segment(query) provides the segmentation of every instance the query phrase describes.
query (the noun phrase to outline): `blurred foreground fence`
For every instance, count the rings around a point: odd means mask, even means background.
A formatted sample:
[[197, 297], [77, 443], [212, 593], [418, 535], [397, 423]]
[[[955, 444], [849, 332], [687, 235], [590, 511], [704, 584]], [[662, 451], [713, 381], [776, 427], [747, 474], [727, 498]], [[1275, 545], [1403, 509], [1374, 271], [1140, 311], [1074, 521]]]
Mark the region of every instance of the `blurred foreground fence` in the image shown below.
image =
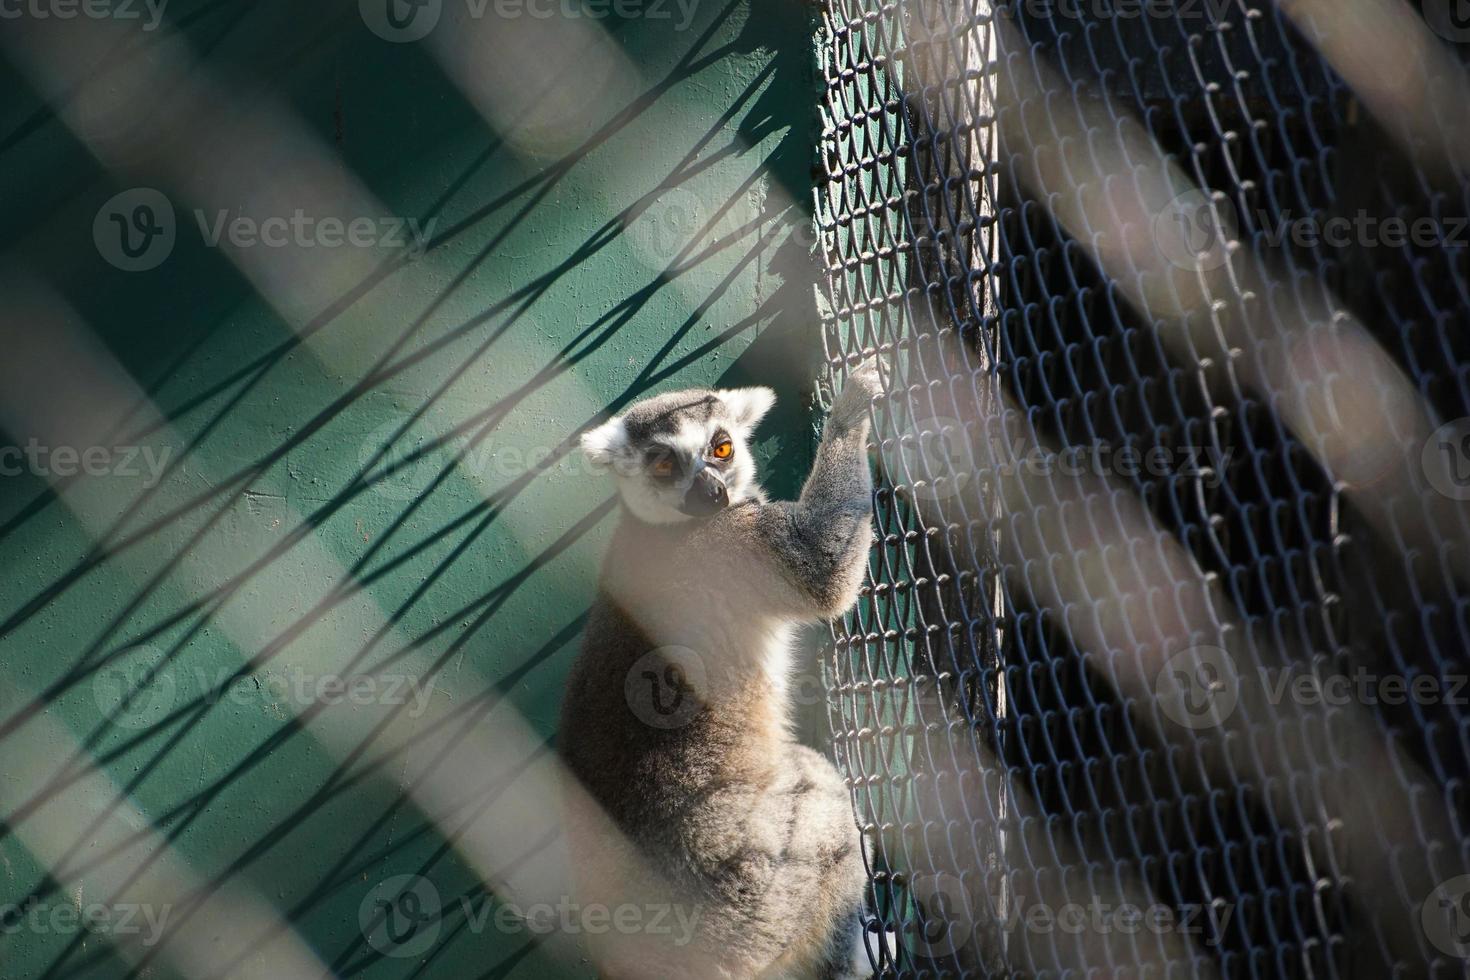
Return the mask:
[[866, 598], [835, 630], [828, 674], [834, 744], [869, 836], [872, 900], [899, 943], [879, 965], [900, 976], [1463, 976], [1470, 953], [1466, 616], [1470, 562], [1470, 304], [1465, 51], [1470, 32], [1453, 5], [1382, 0], [1030, 0], [828, 0], [820, 49], [825, 88], [817, 214], [828, 277], [826, 339], [833, 376], [875, 349], [891, 367], [875, 430], [886, 477], [874, 501], [879, 534]]

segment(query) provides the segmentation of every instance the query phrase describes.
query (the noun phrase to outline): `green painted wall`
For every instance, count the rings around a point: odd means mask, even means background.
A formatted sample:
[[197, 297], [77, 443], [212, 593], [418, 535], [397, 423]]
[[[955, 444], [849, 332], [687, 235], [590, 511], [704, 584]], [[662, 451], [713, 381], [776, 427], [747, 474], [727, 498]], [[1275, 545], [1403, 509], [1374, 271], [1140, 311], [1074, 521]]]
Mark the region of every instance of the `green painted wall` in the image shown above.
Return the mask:
[[[811, 381], [819, 355], [808, 240], [813, 88], [809, 11], [791, 0], [701, 1], [683, 11], [588, 21], [632, 75], [585, 79], [579, 58], [557, 68], [575, 146], [559, 145], [557, 123], [530, 135], [490, 124], [422, 42], [388, 43], [365, 28], [356, 3], [171, 3], [161, 32], [129, 36], [129, 44], [179, 44], [234, 109], [257, 107], [348, 173], [391, 215], [435, 222], [426, 254], [380, 274], [322, 282], [312, 255], [310, 295], [335, 301], [298, 323], [196, 226], [193, 173], [234, 181], [242, 209], [264, 192], [309, 209], [321, 200], [296, 185], [289, 148], [276, 160], [245, 138], [170, 171], [146, 156], [109, 168], [108, 148], [81, 143], [47, 107], [26, 54], [0, 47], [0, 272], [5, 336], [0, 446], [16, 446], [95, 402], [108, 407], [108, 446], [145, 445], [167, 464], [160, 481], [108, 471], [53, 494], [34, 463], [0, 481], [0, 908], [21, 903], [28, 915], [0, 912], [0, 978], [123, 977], [132, 968], [102, 933], [31, 913], [107, 902], [116, 830], [75, 831], [118, 814], [93, 774], [51, 785], [37, 810], [33, 794], [79, 745], [154, 829], [130, 846], [169, 844], [164, 862], [210, 888], [239, 885], [266, 900], [338, 976], [533, 977], [560, 975], [525, 929], [471, 931], [452, 910], [427, 950], [386, 956], [364, 940], [358, 912], [385, 878], [421, 873], [452, 909], [461, 895], [478, 902], [479, 882], [439, 825], [401, 794], [404, 763], [372, 750], [373, 709], [339, 706], [333, 739], [300, 725], [300, 664], [345, 675], [371, 669], [429, 686], [434, 713], [477, 730], [492, 712], [513, 706], [548, 740], [610, 523], [609, 486], [585, 474], [569, 445], [578, 428], [646, 393], [697, 384], [773, 383], [784, 398], [760, 445], [771, 486], [789, 495], [809, 462]], [[156, 269], [128, 273], [107, 262], [93, 235], [99, 212], [122, 190], [157, 187], [176, 213], [176, 243]], [[140, 974], [181, 976], [177, 963], [155, 955]], [[191, 138], [219, 140], [218, 131], [191, 124]], [[166, 117], [170, 91], [148, 91]]]

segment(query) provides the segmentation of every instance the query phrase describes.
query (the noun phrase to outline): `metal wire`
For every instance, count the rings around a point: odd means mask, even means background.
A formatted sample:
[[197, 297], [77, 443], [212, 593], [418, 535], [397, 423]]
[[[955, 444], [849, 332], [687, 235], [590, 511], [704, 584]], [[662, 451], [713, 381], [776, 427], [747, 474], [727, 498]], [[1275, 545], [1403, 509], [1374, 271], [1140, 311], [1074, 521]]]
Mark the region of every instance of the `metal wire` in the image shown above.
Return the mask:
[[[1469, 647], [1464, 500], [1425, 462], [1450, 421], [1470, 416], [1470, 287], [1462, 216], [1470, 213], [1458, 127], [1425, 92], [1462, 91], [1463, 46], [1411, 6], [1355, 0], [1337, 7], [1259, 0], [825, 0], [822, 25], [823, 127], [817, 218], [827, 275], [826, 343], [833, 383], [864, 356], [879, 356], [889, 393], [874, 408], [883, 480], [874, 498], [877, 538], [863, 600], [834, 629], [827, 673], [832, 740], [866, 834], [874, 926], [895, 936], [876, 963], [886, 976], [1465, 976], [1469, 951], [1456, 878], [1470, 868], [1466, 794], [1470, 749], [1463, 684]], [[1346, 63], [1371, 51], [1385, 15], [1434, 57], [1434, 66]], [[1424, 697], [1392, 698], [1383, 679], [1423, 684]], [[1321, 696], [1330, 679], [1352, 682], [1347, 700]]]

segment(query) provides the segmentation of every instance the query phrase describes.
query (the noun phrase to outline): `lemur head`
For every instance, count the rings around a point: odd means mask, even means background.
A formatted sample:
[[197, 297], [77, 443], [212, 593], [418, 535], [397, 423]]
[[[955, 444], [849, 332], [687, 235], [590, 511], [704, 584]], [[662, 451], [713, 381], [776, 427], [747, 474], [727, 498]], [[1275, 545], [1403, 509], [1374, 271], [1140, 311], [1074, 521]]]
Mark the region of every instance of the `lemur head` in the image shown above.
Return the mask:
[[666, 523], [708, 517], [757, 493], [754, 461], [749, 450], [749, 435], [775, 402], [774, 392], [764, 387], [718, 390], [692, 389], [645, 399], [581, 437], [583, 453], [595, 466], [612, 470], [622, 501], [637, 518], [649, 523]]

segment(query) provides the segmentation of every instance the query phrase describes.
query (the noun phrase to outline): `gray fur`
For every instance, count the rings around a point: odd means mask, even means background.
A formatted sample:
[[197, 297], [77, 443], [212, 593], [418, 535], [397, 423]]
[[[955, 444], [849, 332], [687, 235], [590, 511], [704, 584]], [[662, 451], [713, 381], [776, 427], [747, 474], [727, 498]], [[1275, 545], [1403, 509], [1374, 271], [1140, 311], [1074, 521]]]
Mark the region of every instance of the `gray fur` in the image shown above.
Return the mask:
[[[828, 421], [815, 463], [797, 502], [768, 502], [749, 463], [748, 438], [771, 399], [757, 390], [680, 392], [647, 400], [588, 436], [589, 456], [615, 470], [624, 502], [634, 493], [648, 521], [626, 506], [605, 560], [581, 655], [571, 673], [562, 712], [561, 750], [571, 770], [637, 850], [698, 913], [697, 941], [686, 951], [649, 936], [597, 957], [602, 976], [622, 978], [851, 978], [871, 973], [865, 957], [855, 966], [865, 872], [849, 791], [831, 762], [792, 737], [785, 688], [793, 627], [839, 615], [854, 603], [866, 570], [871, 537], [871, 478], [867, 456], [868, 408], [879, 384], [868, 368], [848, 381]], [[718, 428], [731, 435], [735, 456], [719, 473], [728, 480], [730, 505], [710, 518], [683, 519], [669, 508], [681, 488], [639, 486], [638, 461], [648, 442], [680, 433], [692, 444]], [[572, 860], [593, 892], [609, 896], [627, 887], [604, 843], [572, 833]]]

